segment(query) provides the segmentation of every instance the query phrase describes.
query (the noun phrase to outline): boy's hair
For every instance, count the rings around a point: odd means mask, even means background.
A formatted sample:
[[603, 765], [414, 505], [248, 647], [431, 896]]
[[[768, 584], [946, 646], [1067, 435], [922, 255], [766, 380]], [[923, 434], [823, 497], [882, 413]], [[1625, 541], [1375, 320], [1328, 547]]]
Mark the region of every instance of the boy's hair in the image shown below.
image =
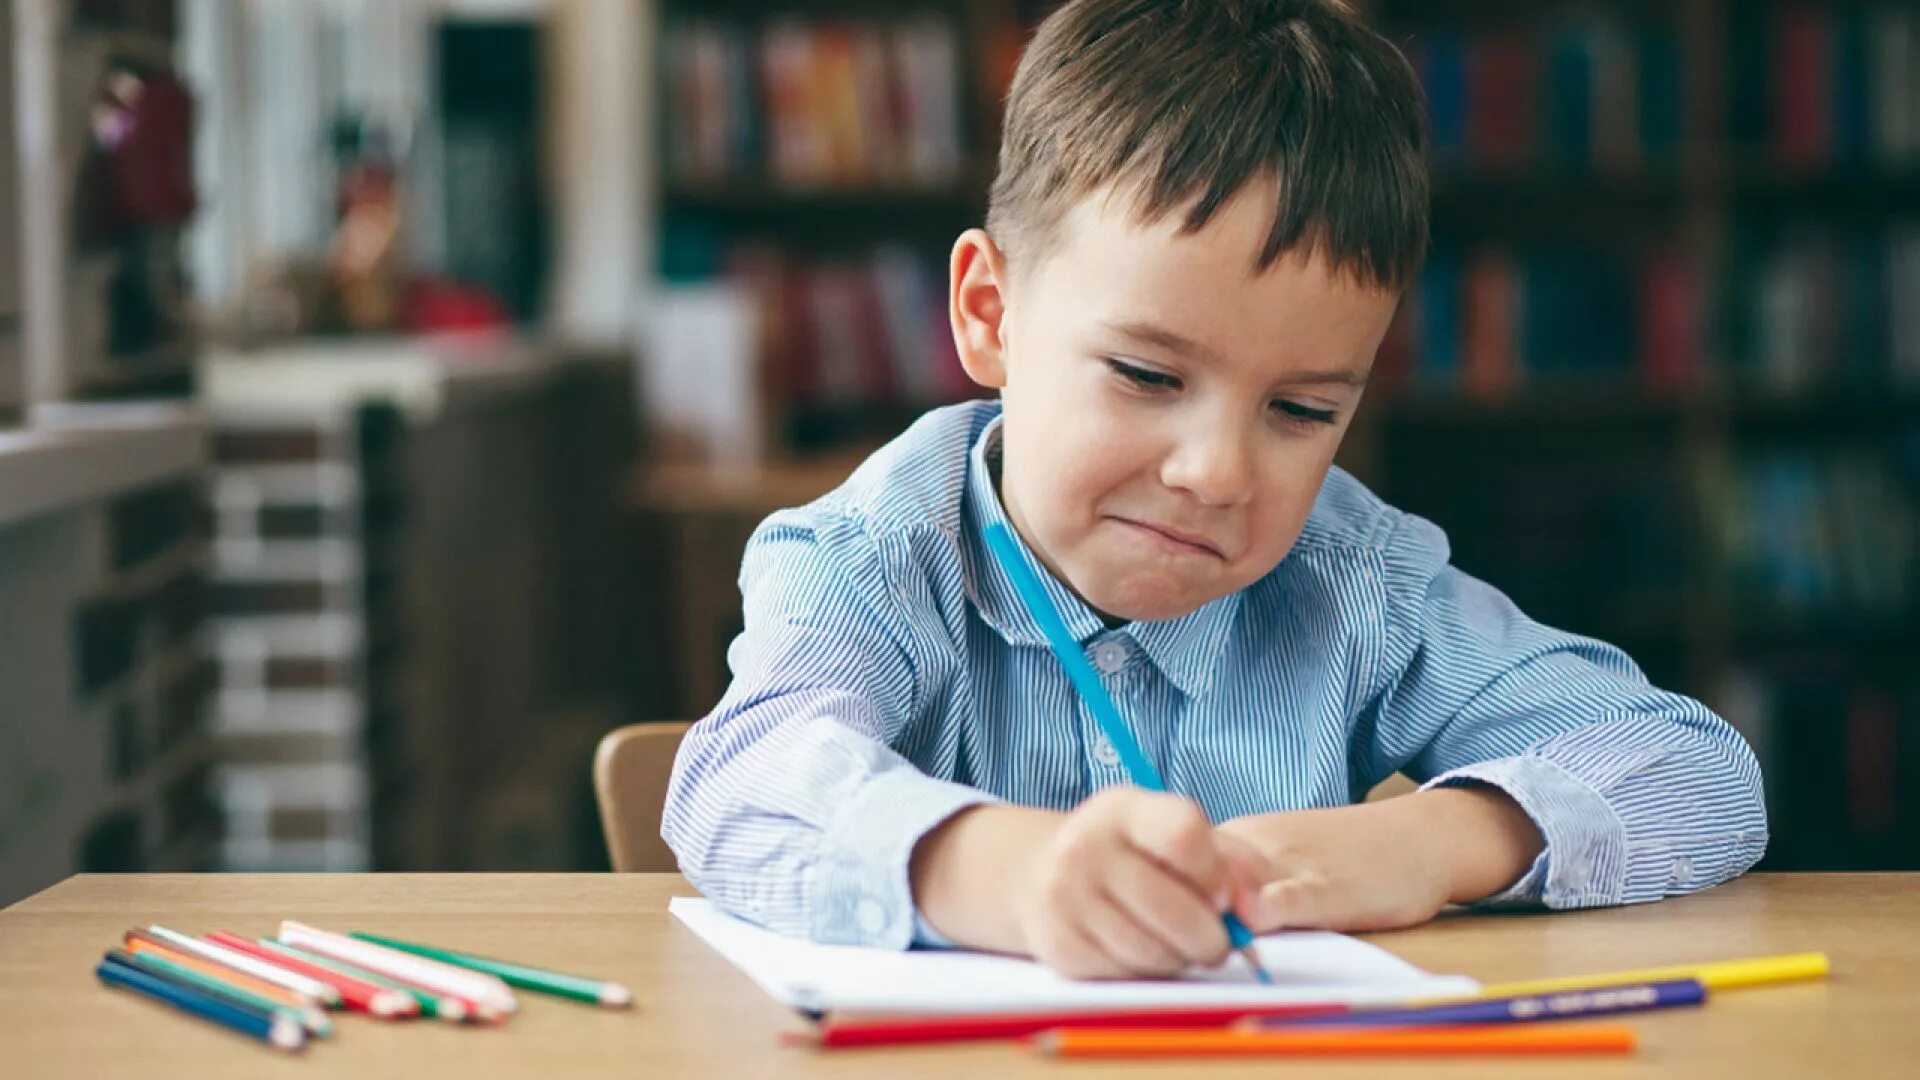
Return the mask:
[[1279, 191], [1269, 232], [1254, 264], [1263, 271], [1290, 250], [1313, 249], [1361, 284], [1396, 291], [1412, 283], [1424, 257], [1429, 223], [1425, 128], [1417, 79], [1403, 55], [1337, 0], [1072, 0], [1045, 20], [1022, 58], [1011, 89], [987, 226], [1011, 260], [1046, 245], [1072, 205], [1109, 185], [1131, 200], [1143, 225], [1185, 205], [1184, 231], [1195, 232], [1249, 183], [1272, 177]]

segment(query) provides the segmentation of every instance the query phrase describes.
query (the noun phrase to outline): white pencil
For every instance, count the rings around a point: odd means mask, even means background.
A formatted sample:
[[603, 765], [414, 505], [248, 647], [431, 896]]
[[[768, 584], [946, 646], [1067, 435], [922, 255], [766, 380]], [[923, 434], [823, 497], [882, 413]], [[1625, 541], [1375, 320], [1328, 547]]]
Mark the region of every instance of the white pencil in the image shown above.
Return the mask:
[[279, 939], [284, 944], [324, 955], [443, 994], [455, 995], [508, 1013], [517, 1010], [517, 1001], [506, 983], [498, 977], [435, 961], [288, 920], [281, 923]]
[[148, 933], [168, 944], [212, 962], [217, 963], [278, 986], [330, 1008], [338, 1008], [342, 1003], [338, 989], [312, 978], [227, 947], [209, 942], [156, 925], [149, 925]]

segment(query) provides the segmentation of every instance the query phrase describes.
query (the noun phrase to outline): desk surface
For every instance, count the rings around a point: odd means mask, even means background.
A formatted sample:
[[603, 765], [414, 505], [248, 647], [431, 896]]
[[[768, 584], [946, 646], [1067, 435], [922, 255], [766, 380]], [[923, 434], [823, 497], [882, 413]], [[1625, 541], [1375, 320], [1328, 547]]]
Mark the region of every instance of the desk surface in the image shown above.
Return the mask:
[[[805, 1027], [667, 915], [667, 899], [692, 892], [677, 875], [152, 875], [76, 877], [0, 912], [0, 1073], [29, 1076], [256, 1077], [352, 1074], [355, 1080], [613, 1074], [704, 1077], [829, 1075], [1003, 1077], [1089, 1071], [1087, 1065], [1037, 1060], [1015, 1045], [826, 1053], [781, 1045], [776, 1035]], [[1542, 1061], [1312, 1065], [1316, 1075], [1477, 1076], [1777, 1075], [1910, 1076], [1920, 1044], [1920, 875], [1755, 875], [1704, 894], [1646, 906], [1570, 914], [1448, 917], [1420, 929], [1372, 936], [1380, 945], [1430, 970], [1500, 980], [1810, 950], [1832, 954], [1831, 982], [1725, 994], [1702, 1013], [1651, 1015], [1635, 1021], [1644, 1045], [1635, 1060], [1546, 1065]], [[273, 932], [283, 916], [334, 928], [373, 930], [618, 979], [634, 990], [639, 1006], [631, 1012], [603, 1011], [528, 994], [518, 1015], [501, 1029], [465, 1029], [428, 1022], [385, 1024], [354, 1016], [300, 1056], [282, 1056], [94, 982], [92, 965], [128, 926], [158, 921], [186, 931]], [[1179, 1063], [1171, 1075], [1273, 1075], [1275, 1063]], [[1095, 1071], [1146, 1072], [1150, 1065]]]

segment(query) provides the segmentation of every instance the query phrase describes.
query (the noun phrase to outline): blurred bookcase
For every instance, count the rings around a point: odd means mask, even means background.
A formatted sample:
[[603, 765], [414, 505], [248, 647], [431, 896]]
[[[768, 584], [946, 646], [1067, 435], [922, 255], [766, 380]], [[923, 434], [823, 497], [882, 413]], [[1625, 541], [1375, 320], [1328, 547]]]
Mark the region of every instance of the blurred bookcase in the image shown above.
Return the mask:
[[1766, 774], [1774, 837], [1765, 866], [1781, 869], [1920, 868], [1920, 607], [1915, 601], [1916, 507], [1920, 505], [1920, 79], [1920, 4], [1716, 1], [1528, 4], [1495, 0], [1375, 0], [1375, 23], [1406, 51], [1423, 81], [1434, 143], [1433, 256], [1384, 347], [1358, 457], [1383, 496], [1446, 527], [1461, 568], [1494, 581], [1537, 618], [1622, 644], [1656, 680], [1705, 698], [1748, 735]]
[[946, 260], [955, 236], [983, 219], [997, 148], [1001, 102], [1037, 6], [1017, 0], [668, 0], [660, 6], [661, 274], [670, 283], [732, 281], [743, 287], [758, 310], [762, 364], [757, 374], [766, 444], [775, 456], [883, 440], [919, 410], [975, 393], [954, 360], [946, 313]]
[[[726, 686], [725, 648], [740, 626], [739, 558], [754, 524], [776, 507], [811, 500], [835, 486], [861, 457], [928, 408], [975, 394], [954, 356], [946, 309], [947, 256], [958, 233], [983, 221], [997, 152], [1001, 105], [1026, 35], [1050, 4], [1006, 0], [662, 0], [657, 34], [660, 275], [668, 290], [733, 285], [756, 315], [750, 442], [765, 449], [743, 461], [674, 461], [661, 424], [653, 427], [654, 454], [637, 469], [626, 494], [654, 572], [647, 593], [650, 630], [634, 695], [641, 716], [690, 717], [709, 709]], [[710, 366], [696, 345], [694, 367]]]

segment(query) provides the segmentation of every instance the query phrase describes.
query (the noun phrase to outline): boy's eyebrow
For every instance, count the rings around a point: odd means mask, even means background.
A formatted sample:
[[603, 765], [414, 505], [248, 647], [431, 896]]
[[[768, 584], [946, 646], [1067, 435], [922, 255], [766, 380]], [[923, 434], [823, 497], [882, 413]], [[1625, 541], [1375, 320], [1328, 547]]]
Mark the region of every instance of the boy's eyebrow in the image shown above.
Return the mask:
[[[1219, 354], [1210, 348], [1156, 323], [1136, 320], [1108, 320], [1101, 324], [1107, 330], [1135, 341], [1215, 364], [1224, 363]], [[1368, 381], [1369, 372], [1340, 368], [1292, 373], [1283, 381], [1290, 385], [1336, 384], [1363, 388]]]

